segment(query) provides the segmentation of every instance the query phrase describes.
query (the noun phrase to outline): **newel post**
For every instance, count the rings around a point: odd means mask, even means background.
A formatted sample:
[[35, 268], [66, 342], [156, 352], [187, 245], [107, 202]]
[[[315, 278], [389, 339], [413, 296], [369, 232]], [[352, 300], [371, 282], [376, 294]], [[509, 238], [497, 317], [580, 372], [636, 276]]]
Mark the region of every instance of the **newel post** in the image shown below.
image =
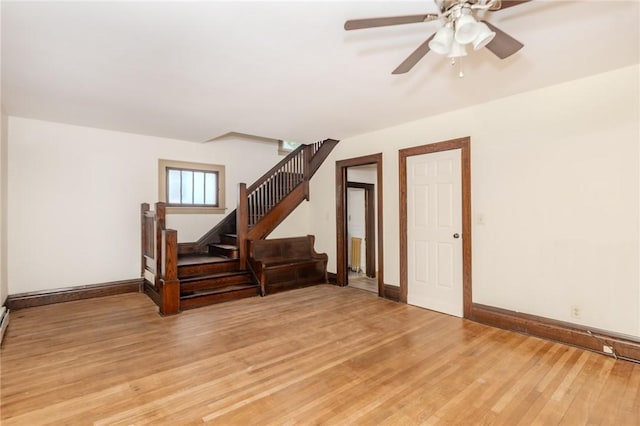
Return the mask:
[[239, 252], [239, 266], [242, 271], [246, 268], [247, 256], [247, 244], [246, 244], [248, 229], [248, 207], [247, 188], [245, 183], [240, 183], [239, 186], [238, 200], [236, 224], [237, 241]]
[[177, 241], [177, 230], [164, 230], [162, 233], [162, 256], [164, 260], [162, 267], [161, 288], [161, 296], [160, 313], [163, 315], [170, 315], [179, 313], [180, 309], [180, 286], [178, 278], [177, 261], [178, 256], [177, 250], [178, 246]]

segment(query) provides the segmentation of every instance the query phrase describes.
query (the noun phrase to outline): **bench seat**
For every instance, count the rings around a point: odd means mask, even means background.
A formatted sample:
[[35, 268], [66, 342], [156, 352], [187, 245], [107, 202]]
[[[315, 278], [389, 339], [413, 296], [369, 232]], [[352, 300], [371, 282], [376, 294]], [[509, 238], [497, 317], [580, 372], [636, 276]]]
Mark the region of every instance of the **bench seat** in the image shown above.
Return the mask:
[[326, 269], [328, 258], [325, 253], [316, 253], [313, 247], [315, 237], [311, 235], [301, 237], [259, 240], [252, 240], [248, 242], [248, 256], [249, 264], [260, 284], [262, 295], [272, 294], [278, 292], [327, 282], [327, 273]]

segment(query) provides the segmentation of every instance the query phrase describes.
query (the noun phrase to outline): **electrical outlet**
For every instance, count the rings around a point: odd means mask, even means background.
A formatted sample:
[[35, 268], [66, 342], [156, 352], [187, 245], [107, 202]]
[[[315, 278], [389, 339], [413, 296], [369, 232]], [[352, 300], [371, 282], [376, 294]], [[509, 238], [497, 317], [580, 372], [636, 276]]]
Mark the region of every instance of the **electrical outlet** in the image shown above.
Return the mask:
[[580, 307], [576, 305], [572, 305], [570, 308], [570, 316], [573, 318], [580, 319], [581, 317], [581, 309]]
[[613, 354], [613, 349], [612, 347], [607, 345], [603, 345], [603, 352], [607, 354]]

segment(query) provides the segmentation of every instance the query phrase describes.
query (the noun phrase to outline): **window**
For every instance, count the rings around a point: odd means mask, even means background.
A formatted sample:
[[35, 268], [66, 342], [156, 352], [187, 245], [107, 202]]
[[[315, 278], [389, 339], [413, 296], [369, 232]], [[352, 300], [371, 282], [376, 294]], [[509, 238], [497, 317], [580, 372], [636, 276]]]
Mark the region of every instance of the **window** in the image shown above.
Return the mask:
[[286, 155], [288, 154], [297, 148], [302, 144], [300, 143], [291, 141], [279, 140], [278, 151], [278, 153], [282, 155]]
[[159, 160], [159, 199], [167, 204], [167, 213], [225, 213], [224, 192], [224, 166], [220, 165], [163, 160]]

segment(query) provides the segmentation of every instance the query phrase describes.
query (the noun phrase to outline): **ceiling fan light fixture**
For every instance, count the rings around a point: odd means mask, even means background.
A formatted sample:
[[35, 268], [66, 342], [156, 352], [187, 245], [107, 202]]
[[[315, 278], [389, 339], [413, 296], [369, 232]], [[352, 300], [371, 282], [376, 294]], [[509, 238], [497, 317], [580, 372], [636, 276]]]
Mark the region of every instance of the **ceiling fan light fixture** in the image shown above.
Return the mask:
[[479, 31], [476, 37], [472, 42], [473, 48], [474, 50], [478, 50], [484, 47], [493, 40], [496, 35], [496, 33], [492, 31], [486, 24], [482, 23], [477, 23], [478, 27], [479, 27]]
[[[524, 44], [515, 39], [489, 22], [483, 19], [486, 13], [500, 10], [527, 3], [533, 0], [434, 0], [439, 12], [433, 13], [348, 20], [344, 24], [345, 30], [351, 30], [384, 27], [406, 24], [421, 23], [440, 20], [443, 26], [425, 40], [397, 67], [393, 70], [392, 74], [403, 74], [411, 70], [429, 51], [448, 57], [452, 64], [461, 64], [461, 58], [467, 55], [467, 45], [471, 46], [475, 51], [485, 47], [500, 59], [504, 59], [514, 54], [522, 48]], [[462, 68], [458, 75], [463, 76]]]
[[454, 40], [453, 30], [448, 26], [444, 26], [438, 30], [432, 40], [428, 44], [429, 48], [436, 53], [443, 55], [449, 54], [452, 44]]
[[481, 30], [480, 24], [476, 21], [472, 15], [468, 14], [462, 14], [457, 20], [455, 26], [455, 39], [458, 43], [463, 44], [467, 44], [472, 42], [478, 35]]

